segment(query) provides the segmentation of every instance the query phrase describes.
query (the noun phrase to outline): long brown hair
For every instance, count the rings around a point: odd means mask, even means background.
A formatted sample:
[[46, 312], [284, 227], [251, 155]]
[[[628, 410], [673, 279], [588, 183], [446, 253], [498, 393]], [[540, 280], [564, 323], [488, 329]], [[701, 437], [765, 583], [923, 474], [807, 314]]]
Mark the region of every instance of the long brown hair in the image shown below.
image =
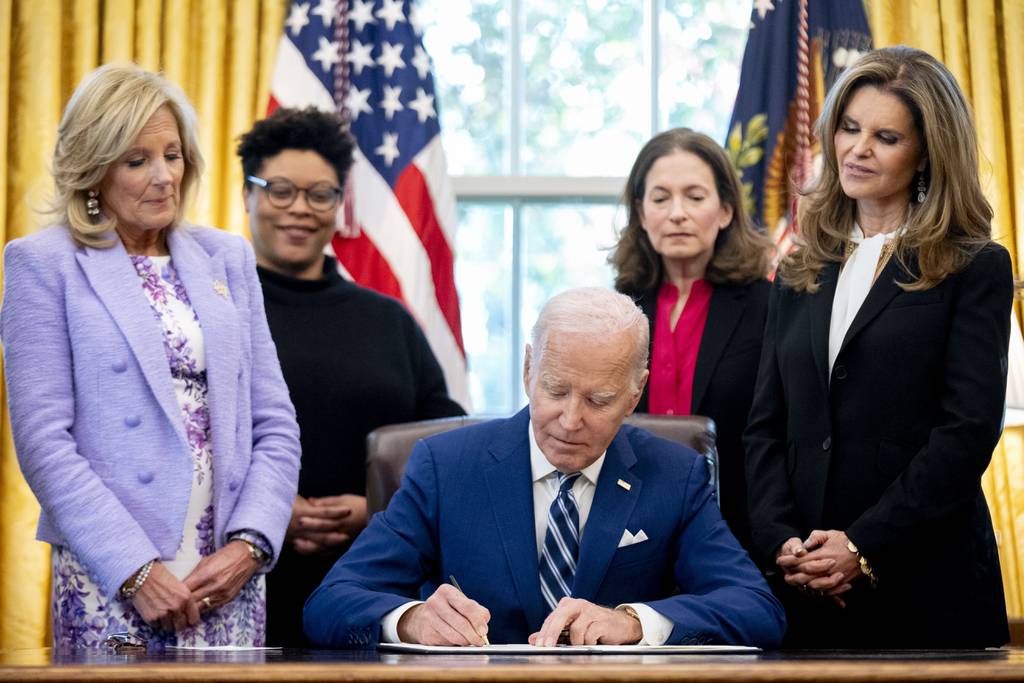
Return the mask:
[[697, 155], [712, 170], [719, 201], [732, 208], [733, 220], [717, 235], [713, 256], [707, 267], [705, 279], [715, 284], [745, 283], [765, 277], [768, 271], [773, 245], [766, 236], [756, 230], [744, 208], [738, 176], [722, 148], [710, 137], [687, 128], [675, 128], [656, 135], [642, 148], [633, 165], [626, 183], [622, 201], [626, 208], [628, 221], [607, 261], [616, 269], [615, 289], [626, 292], [639, 292], [656, 286], [663, 277], [662, 259], [655, 250], [641, 222], [641, 207], [646, 188], [647, 175], [657, 160], [678, 150]]
[[978, 177], [977, 137], [970, 109], [953, 75], [944, 65], [923, 50], [899, 46], [870, 51], [844, 72], [827, 95], [816, 129], [823, 157], [820, 175], [798, 202], [799, 247], [782, 262], [779, 273], [785, 283], [800, 291], [816, 292], [818, 275], [826, 263], [840, 261], [856, 216], [856, 203], [841, 190], [834, 136], [851, 97], [862, 87], [873, 86], [896, 97], [908, 108], [922, 144], [922, 155], [927, 161], [924, 177], [928, 187], [923, 203], [912, 202], [912, 186], [907, 188], [906, 230], [897, 242], [896, 259], [916, 279], [899, 285], [907, 290], [925, 290], [964, 268], [991, 238], [992, 209], [982, 193]]

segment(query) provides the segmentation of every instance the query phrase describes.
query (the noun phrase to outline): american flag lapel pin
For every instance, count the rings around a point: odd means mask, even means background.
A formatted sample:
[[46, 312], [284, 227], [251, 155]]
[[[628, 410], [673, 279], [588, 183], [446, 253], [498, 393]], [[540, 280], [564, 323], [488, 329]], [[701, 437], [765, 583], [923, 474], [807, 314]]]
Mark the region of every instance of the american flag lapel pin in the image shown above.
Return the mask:
[[631, 491], [631, 484], [630, 484], [622, 479], [618, 479], [617, 484], [622, 488], [627, 491]]
[[227, 301], [229, 295], [229, 291], [227, 285], [223, 282], [219, 280], [213, 280], [213, 288], [216, 293]]

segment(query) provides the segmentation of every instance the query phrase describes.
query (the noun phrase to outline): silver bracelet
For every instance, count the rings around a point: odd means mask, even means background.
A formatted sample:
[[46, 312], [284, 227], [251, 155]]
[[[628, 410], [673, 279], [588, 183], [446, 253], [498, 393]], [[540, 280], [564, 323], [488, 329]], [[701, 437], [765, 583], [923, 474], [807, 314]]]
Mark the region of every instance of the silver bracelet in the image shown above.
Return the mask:
[[121, 597], [125, 599], [131, 599], [136, 595], [148, 578], [148, 577], [156, 560], [151, 560], [145, 564], [131, 577], [122, 586], [120, 590]]

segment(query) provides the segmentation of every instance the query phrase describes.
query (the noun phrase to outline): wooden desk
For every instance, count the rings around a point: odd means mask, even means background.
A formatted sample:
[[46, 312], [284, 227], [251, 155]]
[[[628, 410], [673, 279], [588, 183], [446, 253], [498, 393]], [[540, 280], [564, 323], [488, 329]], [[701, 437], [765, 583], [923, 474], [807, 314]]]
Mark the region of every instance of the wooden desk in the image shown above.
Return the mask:
[[49, 649], [0, 651], [0, 681], [137, 681], [141, 683], [168, 681], [258, 682], [277, 681], [403, 681], [527, 681], [531, 683], [601, 681], [726, 681], [730, 683], [795, 681], [1024, 681], [1024, 649], [991, 651], [774, 652], [762, 655], [594, 656], [529, 656], [517, 657], [396, 655], [367, 652], [290, 650], [247, 653], [110, 654], [84, 651], [69, 655], [53, 656]]

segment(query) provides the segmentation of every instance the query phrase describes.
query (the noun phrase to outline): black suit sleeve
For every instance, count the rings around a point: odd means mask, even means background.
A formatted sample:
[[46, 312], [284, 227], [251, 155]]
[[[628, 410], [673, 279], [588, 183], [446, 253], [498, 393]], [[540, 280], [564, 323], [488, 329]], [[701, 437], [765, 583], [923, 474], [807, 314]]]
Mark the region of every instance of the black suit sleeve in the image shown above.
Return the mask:
[[767, 319], [755, 390], [747, 427], [743, 435], [744, 444], [748, 502], [754, 548], [764, 566], [773, 566], [775, 553], [782, 543], [789, 538], [800, 535], [798, 514], [786, 467], [787, 403], [778, 361], [777, 347], [778, 329], [778, 312], [781, 298], [788, 295], [777, 279], [769, 296]]
[[877, 503], [866, 510], [846, 531], [867, 558], [884, 558], [925, 524], [957, 517], [970, 508], [978, 496], [978, 482], [988, 465], [1000, 435], [1005, 396], [1013, 284], [1009, 255], [1002, 247], [991, 245], [983, 250], [965, 270], [956, 275], [942, 375], [941, 418], [931, 431], [927, 442], [886, 490]]

